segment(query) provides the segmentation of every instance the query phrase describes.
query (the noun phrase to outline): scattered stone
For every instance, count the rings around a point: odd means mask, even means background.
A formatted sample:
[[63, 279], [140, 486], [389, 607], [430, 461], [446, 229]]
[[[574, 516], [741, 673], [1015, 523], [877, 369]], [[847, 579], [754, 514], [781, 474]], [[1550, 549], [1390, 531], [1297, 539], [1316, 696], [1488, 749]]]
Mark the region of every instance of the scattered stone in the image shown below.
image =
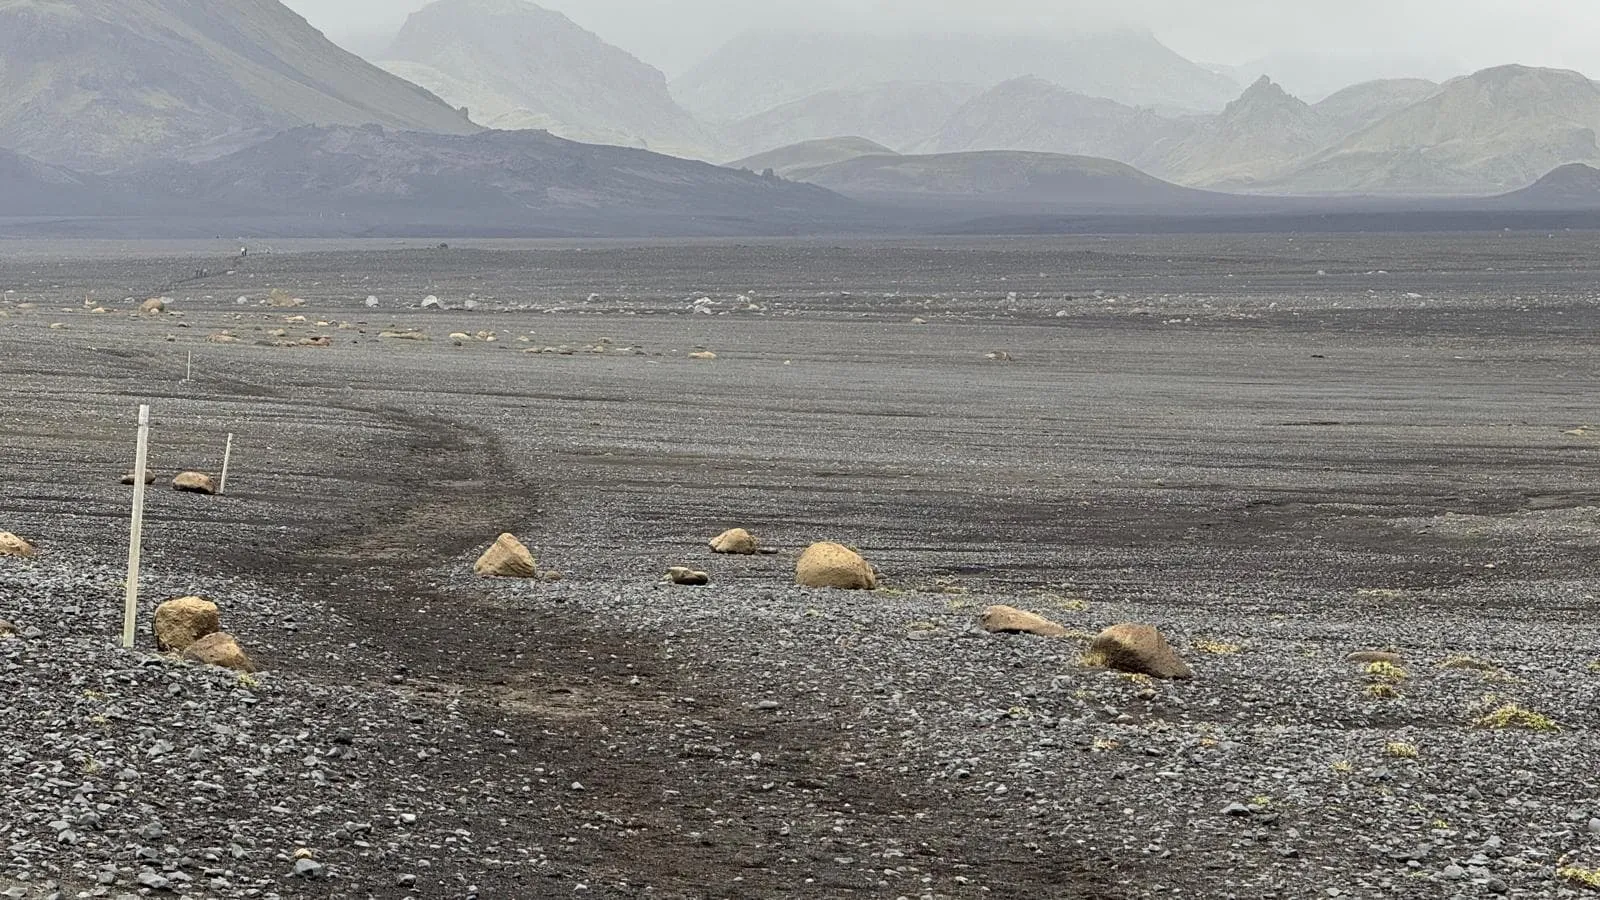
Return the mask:
[[497, 540], [476, 562], [473, 570], [479, 575], [489, 577], [532, 578], [537, 576], [536, 560], [528, 549], [514, 536], [508, 533], [500, 536]]
[[17, 629], [14, 624], [6, 620], [0, 619], [0, 640], [13, 638], [17, 637]]
[[999, 362], [1010, 362], [1014, 360], [1009, 352], [1004, 350], [998, 350], [985, 355], [988, 360]]
[[1386, 651], [1359, 651], [1349, 654], [1346, 658], [1347, 662], [1359, 665], [1368, 665], [1376, 663], [1384, 663], [1398, 667], [1405, 667], [1405, 660], [1400, 654]]
[[166, 601], [157, 608], [153, 624], [153, 629], [159, 650], [183, 652], [202, 638], [217, 633], [221, 630], [219, 609], [214, 603], [199, 597], [190, 596]]
[[712, 552], [721, 554], [744, 555], [753, 555], [760, 552], [757, 540], [746, 530], [742, 528], [735, 528], [724, 532], [711, 540], [710, 545]]
[[241, 339], [231, 334], [224, 332], [220, 332], [209, 335], [206, 340], [210, 343], [217, 344], [235, 344], [242, 343]]
[[209, 475], [202, 473], [190, 471], [181, 473], [173, 479], [173, 489], [178, 492], [193, 493], [205, 495], [215, 495], [217, 491], [215, 480]]
[[429, 337], [426, 333], [415, 330], [408, 331], [385, 331], [380, 333], [380, 339], [395, 340], [418, 341], [428, 341]]
[[[121, 479], [121, 484], [126, 485], [134, 485], [136, 481], [136, 472], [130, 471], [123, 475]], [[144, 482], [146, 486], [152, 485], [156, 480], [156, 475], [147, 469], [145, 473]]]
[[318, 880], [327, 877], [326, 867], [317, 861], [307, 858], [296, 859], [290, 876], [308, 880]]
[[1193, 670], [1172, 648], [1161, 634], [1152, 626], [1137, 624], [1119, 624], [1106, 629], [1095, 639], [1086, 658], [1088, 664], [1135, 674], [1142, 674], [1161, 679], [1187, 679], [1192, 677]]
[[662, 581], [677, 585], [692, 586], [705, 586], [711, 583], [710, 577], [707, 573], [693, 570], [687, 567], [677, 566], [669, 569], [668, 573], [663, 577]]
[[872, 590], [876, 588], [878, 580], [873, 568], [856, 552], [837, 543], [822, 542], [811, 545], [802, 555], [797, 563], [796, 582], [803, 587], [851, 590]]
[[183, 651], [182, 658], [188, 661], [230, 669], [238, 672], [249, 673], [256, 671], [255, 665], [234, 637], [225, 633], [218, 632], [207, 635], [192, 643]]
[[162, 298], [152, 298], [145, 301], [140, 308], [141, 313], [147, 315], [158, 315], [166, 311], [166, 301]]
[[32, 558], [36, 556], [36, 549], [27, 541], [9, 532], [0, 532], [0, 557]]
[[689, 358], [693, 360], [709, 361], [718, 359], [717, 353], [709, 351], [697, 351], [689, 354]]
[[990, 633], [1029, 634], [1047, 637], [1064, 637], [1068, 632], [1067, 628], [1035, 614], [1005, 605], [990, 606], [983, 612], [980, 618], [981, 627]]

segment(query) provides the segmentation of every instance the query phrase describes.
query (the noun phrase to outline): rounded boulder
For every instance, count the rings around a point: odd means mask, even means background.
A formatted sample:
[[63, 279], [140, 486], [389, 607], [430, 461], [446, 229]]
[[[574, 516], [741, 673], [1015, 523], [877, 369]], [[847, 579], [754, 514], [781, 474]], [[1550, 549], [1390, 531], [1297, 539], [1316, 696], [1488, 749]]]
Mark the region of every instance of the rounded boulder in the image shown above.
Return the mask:
[[874, 590], [877, 585], [877, 576], [870, 564], [856, 552], [836, 543], [822, 542], [811, 545], [801, 556], [796, 566], [796, 583], [803, 587], [848, 590]]
[[244, 673], [256, 672], [256, 666], [234, 637], [225, 633], [217, 632], [206, 636], [196, 641], [183, 651], [182, 658], [188, 661], [225, 668]]
[[709, 545], [713, 553], [739, 555], [753, 555], [759, 553], [759, 544], [753, 535], [743, 528], [735, 528], [724, 532], [711, 540]]
[[183, 597], [164, 602], [157, 608], [153, 626], [159, 650], [182, 652], [204, 637], [221, 632], [219, 608], [212, 602], [199, 597]]

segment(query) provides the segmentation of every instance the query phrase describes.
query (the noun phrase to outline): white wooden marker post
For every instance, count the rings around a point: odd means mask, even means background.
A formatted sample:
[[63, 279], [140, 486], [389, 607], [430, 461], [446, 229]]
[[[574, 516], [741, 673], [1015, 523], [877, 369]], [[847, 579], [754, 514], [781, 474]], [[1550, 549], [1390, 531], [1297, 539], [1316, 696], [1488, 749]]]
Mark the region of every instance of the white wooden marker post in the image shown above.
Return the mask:
[[122, 643], [123, 648], [131, 649], [134, 643], [142, 535], [142, 522], [144, 507], [150, 409], [148, 405], [141, 405], [139, 409], [137, 446], [134, 473], [134, 495], [130, 538], [129, 561], [126, 589]]
[[193, 355], [192, 351], [189, 350], [187, 358], [185, 383], [192, 383], [192, 369]]
[[225, 495], [228, 474], [231, 458], [231, 451], [234, 437], [233, 433], [228, 433], [221, 473], [218, 488], [218, 495]]

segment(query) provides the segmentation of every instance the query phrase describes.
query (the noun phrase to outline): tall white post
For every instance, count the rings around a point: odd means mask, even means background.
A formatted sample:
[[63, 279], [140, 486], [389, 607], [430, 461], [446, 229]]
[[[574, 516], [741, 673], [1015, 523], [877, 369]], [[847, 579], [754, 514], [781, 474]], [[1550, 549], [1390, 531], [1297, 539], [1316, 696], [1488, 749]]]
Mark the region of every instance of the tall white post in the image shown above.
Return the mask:
[[122, 644], [123, 648], [132, 649], [134, 642], [137, 607], [142, 537], [142, 523], [144, 508], [150, 409], [148, 405], [141, 405], [139, 409], [137, 446], [134, 473], [134, 495], [131, 526], [128, 571], [126, 588]]
[[231, 453], [234, 437], [234, 433], [229, 433], [226, 441], [224, 457], [218, 488], [218, 495], [225, 495], [229, 468], [231, 460]]
[[186, 372], [185, 383], [192, 383], [192, 369], [193, 355], [192, 350], [188, 352], [186, 367]]

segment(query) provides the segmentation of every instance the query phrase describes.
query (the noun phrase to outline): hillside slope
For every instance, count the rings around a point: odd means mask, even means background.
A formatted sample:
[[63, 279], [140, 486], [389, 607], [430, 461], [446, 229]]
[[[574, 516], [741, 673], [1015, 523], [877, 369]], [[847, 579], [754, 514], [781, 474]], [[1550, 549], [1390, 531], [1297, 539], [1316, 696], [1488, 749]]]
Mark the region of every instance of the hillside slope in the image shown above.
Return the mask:
[[457, 107], [465, 107], [477, 123], [499, 129], [543, 128], [561, 137], [585, 142], [640, 147], [681, 156], [715, 156], [716, 141], [669, 97], [665, 75], [572, 22], [568, 17], [521, 0], [439, 0], [410, 16], [379, 64], [395, 74], [422, 85]]
[[460, 134], [477, 130], [464, 116], [421, 88], [393, 76], [332, 44], [298, 15], [274, 0], [0, 0], [0, 146], [40, 159], [98, 172], [150, 158], [219, 152], [283, 129], [304, 125], [366, 124]]

